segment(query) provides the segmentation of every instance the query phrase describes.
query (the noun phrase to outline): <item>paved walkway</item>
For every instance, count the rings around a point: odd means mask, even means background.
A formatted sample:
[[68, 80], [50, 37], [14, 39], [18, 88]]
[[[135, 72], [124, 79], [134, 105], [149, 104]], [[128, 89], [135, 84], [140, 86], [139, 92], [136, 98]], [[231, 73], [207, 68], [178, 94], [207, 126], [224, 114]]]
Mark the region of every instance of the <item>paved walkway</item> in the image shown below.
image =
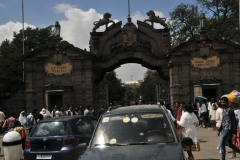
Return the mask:
[[[198, 136], [200, 142], [200, 146], [201, 150], [200, 152], [193, 152], [193, 153], [195, 160], [218, 160], [221, 158], [221, 154], [219, 152], [216, 148], [219, 142], [219, 138], [220, 139], [217, 135], [217, 131], [213, 131], [212, 128], [197, 128]], [[231, 154], [231, 150], [230, 148], [226, 146], [226, 151], [227, 151], [226, 155], [226, 159], [230, 159], [228, 158]], [[237, 158], [235, 158], [233, 159], [240, 160], [240, 154], [237, 154]], [[187, 157], [187, 152], [186, 155]]]
[[[219, 152], [216, 148], [219, 142], [219, 138], [216, 131], [212, 131], [212, 129], [210, 128], [197, 128], [198, 136], [200, 143], [201, 151], [199, 152], [193, 152], [195, 159], [196, 160], [218, 160], [221, 158], [221, 154]], [[0, 135], [0, 160], [4, 160], [2, 144], [2, 141], [3, 135]], [[226, 153], [226, 159], [229, 159], [228, 156], [231, 155], [231, 149], [228, 147], [226, 147], [226, 149], [228, 153]], [[240, 154], [237, 154], [237, 158], [234, 159], [239, 160], [240, 160]], [[187, 152], [186, 155], [187, 157]]]

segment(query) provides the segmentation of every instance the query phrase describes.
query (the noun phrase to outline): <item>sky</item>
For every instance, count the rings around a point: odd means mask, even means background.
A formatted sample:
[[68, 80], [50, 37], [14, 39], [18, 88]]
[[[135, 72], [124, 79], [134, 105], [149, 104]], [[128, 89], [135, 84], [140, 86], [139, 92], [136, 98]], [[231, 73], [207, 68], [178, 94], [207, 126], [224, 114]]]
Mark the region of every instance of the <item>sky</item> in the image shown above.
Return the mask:
[[[0, 0], [0, 44], [3, 40], [7, 39], [11, 41], [13, 37], [13, 32], [19, 32], [23, 27], [22, 23], [23, 19], [22, 13], [24, 13], [24, 28], [30, 27], [35, 28], [43, 28], [52, 25], [57, 21], [61, 24], [61, 37], [76, 47], [89, 50], [89, 45], [90, 33], [94, 27], [93, 22], [97, 21], [103, 17], [103, 14], [107, 12], [112, 14], [111, 20], [116, 22], [121, 21], [124, 26], [127, 22], [128, 12], [128, 0], [55, 0]], [[193, 4], [194, 0], [129, 0], [130, 4], [130, 17], [132, 18], [132, 22], [136, 25], [137, 20], [144, 21], [147, 17], [146, 13], [150, 10], [154, 11], [156, 15], [163, 18], [170, 19], [169, 12], [172, 12], [180, 3]], [[139, 64], [128, 63], [123, 65], [120, 67], [115, 69], [118, 78], [119, 78], [123, 81], [121, 82], [143, 80], [144, 78], [144, 74], [147, 70], [147, 68], [143, 67]], [[155, 23], [154, 28], [159, 29], [163, 27]], [[106, 28], [100, 27], [97, 31], [102, 32]], [[22, 3], [24, 7], [22, 11]]]

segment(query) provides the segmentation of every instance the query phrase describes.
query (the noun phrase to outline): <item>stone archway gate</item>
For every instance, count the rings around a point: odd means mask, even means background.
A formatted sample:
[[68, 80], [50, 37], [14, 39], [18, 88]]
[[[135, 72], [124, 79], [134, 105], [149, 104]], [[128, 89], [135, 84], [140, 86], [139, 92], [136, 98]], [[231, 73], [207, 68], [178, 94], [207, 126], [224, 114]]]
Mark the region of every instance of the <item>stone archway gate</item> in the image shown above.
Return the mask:
[[[163, 79], [169, 81], [168, 59], [166, 55], [170, 48], [170, 40], [169, 29], [156, 29], [151, 25], [145, 22], [137, 21], [137, 26], [131, 22], [131, 18], [129, 18], [126, 24], [122, 27], [122, 22], [114, 23], [103, 32], [97, 32], [96, 29], [103, 24], [109, 25], [107, 24], [112, 21], [105, 17], [109, 17], [109, 13], [106, 13], [103, 20], [95, 24], [95, 26], [90, 34], [90, 51], [80, 49], [63, 40], [59, 37], [53, 42], [48, 42], [44, 48], [32, 52], [24, 56], [25, 66], [26, 85], [25, 89], [26, 107], [27, 112], [36, 109], [40, 110], [44, 107], [50, 110], [52, 109], [55, 101], [57, 101], [66, 111], [69, 106], [77, 107], [90, 105], [97, 109], [98, 108], [96, 100], [96, 86], [102, 79], [106, 72], [111, 71], [123, 64], [128, 63], [137, 63], [149, 69], [156, 70]], [[161, 18], [154, 17], [158, 20]]]
[[[168, 29], [155, 29], [147, 23], [139, 21], [137, 21], [138, 28], [131, 22], [131, 18], [128, 18], [128, 22], [121, 28], [123, 22], [119, 22], [110, 26], [105, 32], [91, 32], [90, 43], [90, 52], [94, 54], [97, 58], [97, 61], [94, 62], [94, 67], [93, 74], [94, 78], [94, 83], [97, 83], [102, 80], [103, 77], [106, 72], [111, 71], [115, 69], [121, 65], [127, 63], [138, 63], [145, 67], [153, 70], [157, 70], [160, 76], [167, 81], [169, 80], [168, 61], [166, 57], [166, 53], [168, 52], [170, 45], [170, 37]], [[155, 92], [155, 90], [152, 91]]]

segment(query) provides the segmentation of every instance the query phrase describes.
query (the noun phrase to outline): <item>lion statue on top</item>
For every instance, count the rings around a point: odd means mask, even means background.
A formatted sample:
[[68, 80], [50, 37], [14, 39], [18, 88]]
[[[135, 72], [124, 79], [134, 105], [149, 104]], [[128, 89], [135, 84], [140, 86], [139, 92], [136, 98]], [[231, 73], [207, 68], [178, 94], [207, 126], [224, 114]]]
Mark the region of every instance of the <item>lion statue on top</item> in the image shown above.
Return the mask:
[[96, 28], [97, 30], [100, 26], [105, 25], [106, 26], [106, 30], [107, 28], [109, 23], [111, 23], [115, 24], [115, 22], [111, 20], [110, 21], [111, 15], [110, 13], [106, 13], [103, 15], [103, 19], [98, 20], [100, 21], [96, 21], [92, 24], [96, 26], [92, 29], [92, 32], [96, 32]]
[[156, 23], [160, 23], [164, 28], [168, 28], [167, 24], [165, 23], [166, 19], [167, 18], [160, 18], [160, 17], [155, 15], [154, 11], [150, 10], [150, 11], [145, 14], [147, 14], [149, 18], [145, 20], [144, 21], [144, 22], [148, 21], [151, 22], [152, 27], [154, 25], [154, 21]]

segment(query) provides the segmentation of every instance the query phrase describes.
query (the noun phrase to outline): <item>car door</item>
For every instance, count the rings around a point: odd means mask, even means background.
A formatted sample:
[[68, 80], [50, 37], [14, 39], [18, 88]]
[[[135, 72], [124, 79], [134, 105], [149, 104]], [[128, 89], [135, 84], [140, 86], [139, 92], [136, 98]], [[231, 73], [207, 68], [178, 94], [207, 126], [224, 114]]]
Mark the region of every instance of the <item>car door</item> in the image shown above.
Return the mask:
[[[82, 117], [75, 120], [71, 123], [71, 127], [74, 135], [75, 135], [77, 141], [77, 145], [82, 143], [86, 143], [88, 145], [92, 135], [93, 131], [93, 129], [90, 118], [84, 117], [85, 118], [82, 118]], [[77, 151], [80, 156], [83, 152], [83, 148], [77, 148]]]

